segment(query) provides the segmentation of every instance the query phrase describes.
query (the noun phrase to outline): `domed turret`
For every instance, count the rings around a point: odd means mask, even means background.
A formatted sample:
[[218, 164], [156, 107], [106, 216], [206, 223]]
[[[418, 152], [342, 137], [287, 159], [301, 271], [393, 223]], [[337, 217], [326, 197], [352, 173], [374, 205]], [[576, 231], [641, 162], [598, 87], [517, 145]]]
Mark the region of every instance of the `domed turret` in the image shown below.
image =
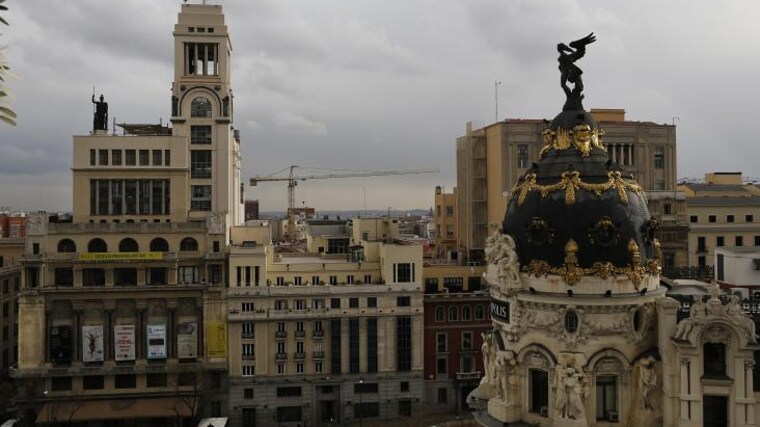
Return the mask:
[[610, 161], [602, 141], [603, 132], [590, 114], [582, 110], [567, 110], [558, 114], [544, 133], [545, 145], [538, 160], [514, 186], [503, 224], [503, 233], [513, 236], [522, 269], [537, 275], [556, 274], [562, 275], [568, 285], [574, 285], [583, 275], [594, 275], [604, 278], [613, 274], [627, 274], [637, 286], [644, 274], [659, 274], [659, 249], [654, 237], [655, 222], [649, 216], [644, 193], [640, 186], [617, 165]]

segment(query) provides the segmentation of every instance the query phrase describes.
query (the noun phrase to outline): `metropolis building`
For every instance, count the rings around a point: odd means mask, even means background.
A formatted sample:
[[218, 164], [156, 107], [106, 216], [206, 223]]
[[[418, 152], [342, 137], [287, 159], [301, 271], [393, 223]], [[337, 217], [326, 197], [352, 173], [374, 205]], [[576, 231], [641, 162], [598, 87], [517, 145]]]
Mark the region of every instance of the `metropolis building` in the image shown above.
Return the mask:
[[[670, 288], [660, 281], [662, 250], [655, 234], [657, 223], [650, 217], [644, 191], [607, 153], [597, 121], [583, 109], [579, 68], [567, 62], [569, 47], [560, 44], [560, 70], [564, 66], [576, 84], [572, 92], [565, 85], [568, 101], [544, 132], [545, 144], [538, 161], [527, 170], [512, 190], [502, 228], [490, 236], [486, 244], [487, 280], [490, 285], [493, 330], [485, 335], [482, 347], [485, 376], [469, 398], [479, 424], [486, 426], [525, 425], [564, 426], [750, 426], [760, 419], [755, 372], [756, 337], [754, 323], [743, 314], [738, 298], [722, 295], [717, 285], [711, 285], [709, 295], [692, 297], [684, 306], [674, 298], [679, 292], [676, 285]], [[582, 56], [592, 37], [569, 44], [576, 49], [573, 62]]]
[[73, 138], [73, 222], [52, 223], [44, 212], [28, 216], [19, 305], [18, 363], [10, 370], [19, 387], [17, 405], [23, 425], [38, 423], [84, 423], [99, 425], [128, 420], [156, 425], [176, 425], [177, 418], [194, 425], [198, 416], [220, 415], [226, 407], [227, 348], [226, 311], [222, 290], [226, 268], [225, 249], [230, 227], [242, 222], [243, 206], [240, 187], [240, 141], [234, 128], [230, 70], [231, 46], [220, 5], [183, 5], [174, 30], [175, 70], [171, 96], [172, 126], [122, 124], [124, 135], [108, 134], [107, 104], [98, 102], [93, 133]]

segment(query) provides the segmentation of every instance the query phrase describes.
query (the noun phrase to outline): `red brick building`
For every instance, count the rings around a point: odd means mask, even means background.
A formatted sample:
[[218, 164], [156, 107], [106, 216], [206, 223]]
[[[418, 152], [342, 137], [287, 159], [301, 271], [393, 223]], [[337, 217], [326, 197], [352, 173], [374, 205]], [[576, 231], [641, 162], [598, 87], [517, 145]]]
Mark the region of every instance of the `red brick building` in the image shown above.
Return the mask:
[[467, 410], [466, 397], [479, 383], [483, 374], [483, 363], [481, 350], [482, 340], [481, 333], [491, 330], [492, 326], [489, 314], [489, 298], [487, 293], [483, 291], [465, 292], [458, 293], [426, 293], [424, 299], [424, 370], [427, 398], [431, 410], [460, 412]]

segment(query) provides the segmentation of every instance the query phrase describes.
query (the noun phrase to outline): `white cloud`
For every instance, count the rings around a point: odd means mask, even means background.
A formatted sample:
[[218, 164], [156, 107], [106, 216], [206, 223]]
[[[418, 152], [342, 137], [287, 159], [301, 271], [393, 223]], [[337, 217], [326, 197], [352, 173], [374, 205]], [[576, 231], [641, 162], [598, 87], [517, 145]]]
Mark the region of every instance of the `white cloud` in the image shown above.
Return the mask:
[[327, 127], [325, 123], [315, 120], [308, 119], [300, 115], [290, 112], [279, 112], [274, 116], [272, 120], [277, 129], [289, 132], [311, 135], [327, 135]]

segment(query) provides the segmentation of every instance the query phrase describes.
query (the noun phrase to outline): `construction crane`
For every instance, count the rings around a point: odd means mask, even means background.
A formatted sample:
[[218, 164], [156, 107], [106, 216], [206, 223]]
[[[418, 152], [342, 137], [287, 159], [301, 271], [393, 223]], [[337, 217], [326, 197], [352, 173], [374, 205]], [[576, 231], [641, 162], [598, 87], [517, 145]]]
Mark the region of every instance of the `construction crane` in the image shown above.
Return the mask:
[[[345, 178], [386, 176], [437, 173], [438, 169], [417, 169], [403, 170], [381, 171], [353, 171], [315, 175], [296, 175], [295, 170], [300, 167], [296, 165], [292, 165], [288, 167], [266, 176], [256, 176], [250, 179], [250, 186], [257, 186], [258, 182], [286, 181], [288, 184], [288, 215], [287, 235], [291, 240], [295, 240], [296, 236], [295, 227], [295, 188], [299, 181], [303, 181], [315, 179], [330, 179]], [[275, 176], [289, 169], [288, 177]]]

